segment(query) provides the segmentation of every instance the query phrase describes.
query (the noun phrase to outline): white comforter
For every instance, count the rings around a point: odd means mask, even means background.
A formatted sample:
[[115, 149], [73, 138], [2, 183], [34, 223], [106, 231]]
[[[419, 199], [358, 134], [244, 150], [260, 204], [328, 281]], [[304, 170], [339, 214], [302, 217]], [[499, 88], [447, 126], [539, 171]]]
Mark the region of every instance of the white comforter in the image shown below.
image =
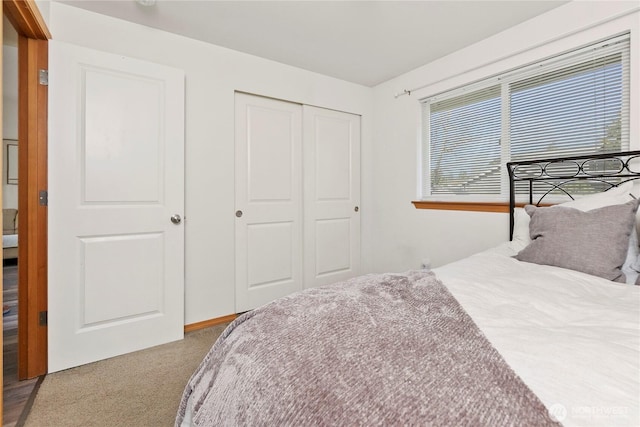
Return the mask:
[[436, 269], [436, 273], [508, 363], [556, 417], [566, 426], [640, 426], [640, 286], [615, 283], [589, 275], [564, 269], [521, 262], [511, 258], [519, 249], [513, 242]]

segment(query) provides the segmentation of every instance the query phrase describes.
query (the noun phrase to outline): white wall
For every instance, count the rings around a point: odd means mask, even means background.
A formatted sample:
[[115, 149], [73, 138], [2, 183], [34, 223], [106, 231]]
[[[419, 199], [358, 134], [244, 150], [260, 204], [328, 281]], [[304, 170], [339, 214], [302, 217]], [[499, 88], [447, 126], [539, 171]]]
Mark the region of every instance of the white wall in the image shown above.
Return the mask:
[[[509, 69], [626, 31], [632, 31], [632, 46], [640, 46], [638, 2], [575, 1], [371, 89], [179, 36], [92, 13], [58, 3], [38, 2], [55, 40], [62, 41], [181, 68], [186, 72], [186, 324], [234, 313], [234, 284], [233, 93], [237, 90], [355, 113], [362, 115], [362, 271], [399, 271], [418, 267], [423, 259], [429, 258], [435, 267], [506, 241], [508, 237], [508, 218], [506, 214], [416, 210], [410, 202], [416, 199], [418, 185], [419, 99]], [[636, 48], [632, 52], [632, 147], [639, 148], [639, 52]], [[410, 96], [394, 97], [394, 93], [422, 86]]]
[[[3, 48], [3, 108], [2, 112], [3, 118], [3, 139], [18, 140], [18, 60], [17, 47], [4, 45]], [[18, 186], [13, 184], [7, 184], [7, 152], [6, 145], [3, 141], [2, 149], [3, 151], [2, 160], [2, 204], [3, 208], [18, 208]]]
[[[52, 1], [45, 16], [54, 39], [60, 41], [176, 67], [184, 70], [186, 75], [186, 244], [185, 323], [189, 324], [234, 313], [234, 156], [234, 91], [238, 90], [291, 101], [345, 111], [362, 115], [362, 147], [370, 146], [372, 115], [372, 89], [187, 38], [93, 13]], [[369, 194], [363, 189], [362, 203], [363, 221], [367, 214]], [[365, 254], [370, 234], [363, 226], [363, 250]], [[363, 162], [365, 176], [370, 174], [365, 165], [371, 162], [365, 158]]]
[[[640, 15], [638, 2], [594, 1], [574, 1], [475, 44], [382, 84], [374, 88], [374, 112], [375, 116], [370, 169], [374, 171], [371, 181], [363, 181], [363, 187], [375, 189], [375, 196], [372, 200], [373, 215], [367, 217], [367, 228], [375, 231], [372, 242], [373, 252], [368, 260], [373, 271], [399, 271], [419, 267], [422, 259], [430, 258], [434, 267], [453, 261], [508, 240], [508, 214], [421, 210], [415, 209], [410, 202], [418, 197], [419, 168], [418, 149], [420, 142], [420, 99], [550, 56], [624, 32], [631, 31], [632, 50], [631, 55], [631, 128], [631, 145], [633, 149], [640, 149], [639, 133], [640, 53]], [[411, 95], [394, 98], [394, 94], [419, 87]]]

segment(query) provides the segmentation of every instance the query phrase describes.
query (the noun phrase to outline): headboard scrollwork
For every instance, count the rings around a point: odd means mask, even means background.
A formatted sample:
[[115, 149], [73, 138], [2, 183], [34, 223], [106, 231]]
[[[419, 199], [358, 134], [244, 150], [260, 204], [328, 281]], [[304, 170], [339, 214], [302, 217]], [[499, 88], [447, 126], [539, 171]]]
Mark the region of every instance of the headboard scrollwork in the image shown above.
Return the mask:
[[513, 235], [514, 223], [514, 212], [517, 202], [516, 197], [521, 195], [528, 204], [555, 203], [572, 200], [577, 196], [605, 191], [629, 181], [640, 179], [640, 150], [614, 153], [603, 153], [588, 155], [511, 162], [507, 163], [510, 188], [510, 239]]

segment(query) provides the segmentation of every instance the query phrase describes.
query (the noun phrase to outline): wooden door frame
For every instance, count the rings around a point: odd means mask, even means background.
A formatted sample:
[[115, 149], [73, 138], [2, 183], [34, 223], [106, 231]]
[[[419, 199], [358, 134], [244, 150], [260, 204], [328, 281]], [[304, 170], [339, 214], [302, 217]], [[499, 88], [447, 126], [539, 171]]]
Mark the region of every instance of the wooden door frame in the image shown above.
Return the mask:
[[18, 309], [18, 379], [25, 379], [45, 374], [47, 369], [47, 324], [40, 325], [40, 313], [47, 311], [47, 206], [40, 203], [40, 191], [47, 191], [47, 114], [48, 94], [47, 85], [40, 82], [40, 70], [48, 70], [48, 41], [51, 36], [34, 0], [3, 0], [3, 12], [18, 33], [18, 65], [19, 69], [18, 108], [19, 172], [18, 205], [19, 216], [18, 227], [19, 242], [18, 285], [19, 302]]

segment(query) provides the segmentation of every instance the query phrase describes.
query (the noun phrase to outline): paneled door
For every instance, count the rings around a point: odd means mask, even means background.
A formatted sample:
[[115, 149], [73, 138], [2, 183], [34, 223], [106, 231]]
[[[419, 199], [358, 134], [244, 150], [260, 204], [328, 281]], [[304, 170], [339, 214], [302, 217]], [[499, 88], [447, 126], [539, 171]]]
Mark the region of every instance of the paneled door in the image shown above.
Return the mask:
[[182, 70], [53, 41], [50, 43], [49, 112], [49, 370], [52, 372], [183, 338], [184, 322], [184, 226], [182, 219], [184, 208], [184, 75]]
[[359, 274], [360, 264], [360, 116], [352, 114], [304, 105], [303, 110], [304, 126], [304, 243], [305, 287], [312, 287], [344, 280]]
[[280, 297], [302, 289], [302, 107], [297, 104], [245, 94], [237, 93], [235, 100], [235, 125], [236, 227], [236, 311], [241, 312], [249, 310]]

